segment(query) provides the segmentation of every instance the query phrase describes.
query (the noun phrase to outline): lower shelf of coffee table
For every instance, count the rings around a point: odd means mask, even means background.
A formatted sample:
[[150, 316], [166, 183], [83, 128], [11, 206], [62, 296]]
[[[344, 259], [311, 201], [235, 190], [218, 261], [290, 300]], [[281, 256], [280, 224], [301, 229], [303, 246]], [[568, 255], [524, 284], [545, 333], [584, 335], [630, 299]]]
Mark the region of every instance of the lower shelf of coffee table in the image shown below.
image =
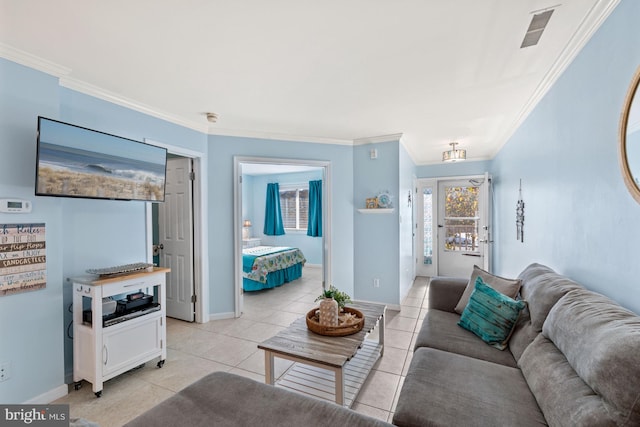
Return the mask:
[[[277, 386], [335, 403], [335, 377], [333, 371], [328, 370], [313, 366], [307, 365], [301, 362], [296, 362], [286, 371], [276, 383]], [[345, 394], [344, 395], [345, 406], [350, 408], [354, 402], [362, 386], [366, 380], [373, 366], [381, 355], [382, 346], [374, 341], [365, 340], [362, 346], [353, 358], [347, 362], [343, 369]]]

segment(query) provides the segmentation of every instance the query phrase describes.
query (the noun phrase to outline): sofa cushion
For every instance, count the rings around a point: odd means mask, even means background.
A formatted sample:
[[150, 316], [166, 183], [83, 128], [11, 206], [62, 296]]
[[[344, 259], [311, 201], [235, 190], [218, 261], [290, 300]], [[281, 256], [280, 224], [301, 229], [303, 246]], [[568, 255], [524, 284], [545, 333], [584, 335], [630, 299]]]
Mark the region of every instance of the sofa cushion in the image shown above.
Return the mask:
[[468, 280], [463, 278], [439, 277], [432, 277], [429, 282], [429, 289], [427, 296], [428, 308], [434, 308], [440, 310], [453, 312], [465, 289], [468, 283]]
[[527, 347], [519, 361], [519, 365], [526, 380], [539, 405], [542, 410], [549, 425], [556, 426], [615, 426], [614, 420], [607, 413], [603, 400], [581, 379], [562, 354], [550, 340], [539, 334], [535, 340]]
[[458, 326], [457, 323], [461, 317], [456, 313], [431, 309], [427, 309], [421, 328], [416, 338], [415, 349], [422, 347], [429, 347], [463, 355], [507, 366], [513, 367], [517, 366], [516, 362], [511, 353], [499, 350], [487, 345], [475, 335], [471, 332]]
[[391, 426], [389, 424], [347, 409], [338, 405], [292, 392], [233, 374], [222, 372], [215, 372], [204, 377], [128, 423], [127, 427], [141, 427], [152, 426], [156, 427], [193, 426], [258, 426], [262, 427], [273, 426], [363, 426]]
[[515, 324], [526, 304], [523, 300], [517, 301], [495, 290], [483, 282], [482, 277], [477, 277], [475, 286], [468, 303], [462, 314], [458, 325], [472, 332], [488, 344], [500, 350], [505, 350]]
[[583, 289], [578, 289], [565, 294], [551, 310], [543, 326], [543, 335], [553, 342], [565, 356], [571, 366], [590, 388], [603, 398], [604, 402], [609, 406], [609, 414], [616, 414], [618, 422], [624, 421], [627, 425], [640, 425], [640, 317], [620, 306], [608, 298], [596, 293]]
[[419, 348], [415, 352], [400, 394], [393, 419], [393, 423], [399, 426], [521, 426], [539, 426], [546, 425], [544, 418], [519, 369], [500, 365], [456, 354], [429, 348]]
[[454, 310], [457, 314], [461, 314], [467, 305], [470, 297], [475, 287], [476, 279], [480, 276], [484, 282], [499, 292], [512, 298], [516, 298], [521, 286], [521, 281], [518, 279], [508, 279], [494, 275], [475, 265], [474, 266], [472, 274], [463, 293]]
[[535, 263], [528, 266], [518, 277], [523, 282], [520, 291], [521, 298], [527, 301], [528, 306], [515, 328], [511, 339], [509, 343], [509, 347], [517, 361], [525, 349], [542, 330], [542, 326], [550, 310], [559, 299], [568, 292], [575, 289], [583, 289], [580, 285], [569, 279], [557, 273], [550, 268], [540, 264]]

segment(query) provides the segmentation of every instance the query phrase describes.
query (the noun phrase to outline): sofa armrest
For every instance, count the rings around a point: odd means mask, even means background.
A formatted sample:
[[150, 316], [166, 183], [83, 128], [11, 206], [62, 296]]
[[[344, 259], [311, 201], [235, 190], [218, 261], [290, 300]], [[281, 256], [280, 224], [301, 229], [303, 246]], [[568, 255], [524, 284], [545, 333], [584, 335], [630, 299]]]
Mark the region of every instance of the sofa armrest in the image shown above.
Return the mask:
[[467, 285], [469, 279], [465, 278], [439, 277], [434, 277], [430, 280], [428, 292], [428, 308], [441, 310], [451, 312], [453, 312]]

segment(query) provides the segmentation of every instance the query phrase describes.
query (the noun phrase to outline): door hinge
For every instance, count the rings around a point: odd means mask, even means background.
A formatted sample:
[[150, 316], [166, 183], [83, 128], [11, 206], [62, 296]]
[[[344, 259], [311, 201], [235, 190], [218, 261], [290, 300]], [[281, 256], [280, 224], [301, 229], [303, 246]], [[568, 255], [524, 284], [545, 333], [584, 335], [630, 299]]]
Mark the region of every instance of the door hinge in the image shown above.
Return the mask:
[[189, 174], [189, 179], [192, 181], [196, 180], [195, 179], [195, 172], [193, 171], [192, 170]]
[[196, 295], [192, 295], [191, 300], [192, 303], [194, 303], [198, 300], [197, 299]]

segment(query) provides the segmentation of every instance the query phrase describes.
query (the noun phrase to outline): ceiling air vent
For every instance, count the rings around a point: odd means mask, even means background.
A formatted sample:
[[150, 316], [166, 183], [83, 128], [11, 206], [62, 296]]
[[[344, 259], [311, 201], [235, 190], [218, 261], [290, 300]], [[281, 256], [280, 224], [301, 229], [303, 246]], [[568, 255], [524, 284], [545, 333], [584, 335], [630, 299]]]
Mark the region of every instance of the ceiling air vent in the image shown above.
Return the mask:
[[539, 41], [549, 21], [554, 9], [534, 14], [531, 21], [521, 45], [521, 48], [523, 48], [536, 45]]

